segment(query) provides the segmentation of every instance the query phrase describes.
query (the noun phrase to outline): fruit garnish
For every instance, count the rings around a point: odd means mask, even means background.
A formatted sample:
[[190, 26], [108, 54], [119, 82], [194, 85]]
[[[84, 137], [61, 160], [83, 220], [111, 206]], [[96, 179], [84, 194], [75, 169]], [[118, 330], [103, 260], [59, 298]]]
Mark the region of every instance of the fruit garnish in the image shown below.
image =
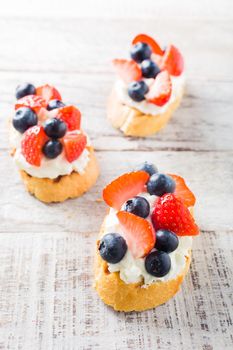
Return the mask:
[[34, 112], [38, 113], [41, 108], [43, 107], [45, 108], [47, 104], [45, 100], [40, 96], [32, 95], [28, 95], [26, 96], [21, 98], [16, 102], [15, 106], [15, 110], [16, 110], [21, 107], [26, 107], [31, 108]]
[[132, 43], [133, 45], [139, 42], [145, 43], [149, 45], [151, 48], [153, 53], [160, 55], [163, 55], [164, 53], [160, 46], [158, 44], [154, 39], [149, 36], [145, 34], [139, 34], [133, 39]]
[[19, 99], [28, 95], [32, 95], [36, 94], [36, 89], [34, 85], [30, 83], [25, 83], [18, 85], [16, 88], [16, 99]]
[[114, 59], [113, 62], [116, 72], [125, 83], [129, 83], [133, 81], [137, 81], [141, 79], [142, 77], [142, 73], [140, 68], [136, 62], [132, 60], [122, 59]]
[[117, 210], [119, 210], [125, 201], [144, 191], [145, 185], [149, 178], [149, 174], [143, 171], [133, 172], [124, 174], [119, 177], [106, 186], [103, 191], [103, 198], [106, 203], [107, 204]]
[[170, 76], [168, 72], [166, 71], [161, 71], [163, 72], [159, 73], [151, 86], [149, 91], [145, 96], [147, 101], [154, 104], [159, 106], [163, 106], [170, 98], [172, 91], [172, 85]]
[[140, 258], [146, 256], [153, 248], [155, 244], [155, 234], [152, 226], [150, 222], [140, 217], [130, 213], [121, 211], [117, 213], [117, 215], [119, 222], [124, 234], [124, 237], [127, 243], [129, 249], [134, 257], [135, 258]]
[[40, 96], [48, 103], [49, 101], [54, 99], [61, 100], [62, 98], [60, 94], [56, 88], [48, 84], [47, 84], [36, 88], [36, 95]]
[[72, 106], [67, 106], [60, 108], [57, 113], [56, 118], [60, 119], [66, 123], [69, 131], [78, 130], [80, 129], [81, 119], [81, 114], [79, 110], [76, 107]]
[[64, 148], [65, 152], [65, 155], [67, 159], [70, 163], [77, 159], [82, 153], [85, 148], [87, 143], [87, 139], [86, 135], [75, 132], [67, 132], [63, 139]]
[[161, 63], [160, 67], [163, 71], [165, 68], [171, 75], [176, 76], [180, 76], [184, 69], [184, 62], [183, 57], [179, 50], [173, 45], [169, 45], [166, 49], [163, 57]]
[[176, 186], [174, 194], [182, 200], [187, 207], [190, 207], [195, 205], [196, 199], [194, 195], [191, 191], [186, 184], [184, 179], [181, 177], [177, 175], [171, 174], [167, 174], [171, 177], [172, 177], [176, 184]]
[[47, 140], [48, 138], [45, 133], [43, 127], [41, 126], [36, 125], [26, 130], [26, 131], [23, 136], [21, 143], [21, 147], [22, 153], [28, 163], [35, 166], [40, 166], [42, 157], [42, 150], [43, 146]]
[[181, 199], [174, 194], [168, 193], [157, 199], [155, 205], [151, 218], [155, 230], [162, 229], [167, 229], [175, 233], [180, 236], [191, 236], [199, 234], [199, 229], [194, 220], [191, 214], [186, 206]]

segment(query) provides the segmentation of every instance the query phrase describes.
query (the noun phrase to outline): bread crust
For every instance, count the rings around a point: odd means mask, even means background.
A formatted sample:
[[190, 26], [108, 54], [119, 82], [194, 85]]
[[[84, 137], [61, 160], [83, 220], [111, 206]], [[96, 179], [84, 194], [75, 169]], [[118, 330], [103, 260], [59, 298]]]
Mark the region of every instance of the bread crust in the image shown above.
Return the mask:
[[183, 89], [174, 101], [168, 107], [163, 113], [155, 115], [145, 114], [135, 108], [126, 105], [122, 103], [119, 99], [114, 88], [109, 97], [107, 105], [107, 117], [111, 122], [114, 127], [121, 130], [126, 136], [134, 136], [143, 137], [148, 136], [154, 134], [164, 127], [167, 123], [171, 117], [173, 112], [178, 108], [182, 99], [183, 93]]
[[[177, 293], [183, 280], [189, 269], [191, 258], [191, 250], [189, 254], [186, 258], [186, 264], [182, 272], [175, 278], [165, 282], [160, 281], [152, 284], [146, 287], [142, 285], [142, 283], [127, 284], [120, 279], [119, 272], [110, 273], [108, 270], [108, 265], [101, 257], [98, 250], [99, 241], [98, 240], [96, 249], [95, 264], [94, 270], [95, 276], [95, 282], [94, 286], [97, 292], [104, 303], [114, 308], [114, 310], [127, 312], [134, 311], [142, 311], [154, 308], [166, 302]], [[101, 229], [100, 238], [103, 234], [104, 230], [104, 222]]]
[[80, 174], [74, 171], [70, 175], [66, 175], [60, 176], [56, 179], [42, 178], [38, 178], [30, 175], [26, 172], [24, 170], [20, 170], [20, 174], [28, 192], [35, 196], [38, 199], [43, 202], [49, 203], [54, 202], [62, 202], [69, 198], [73, 198], [81, 196], [85, 192], [89, 190], [95, 183], [98, 177], [99, 173], [99, 169], [97, 161], [94, 152], [93, 148], [89, 148], [90, 158], [86, 168], [84, 174]]

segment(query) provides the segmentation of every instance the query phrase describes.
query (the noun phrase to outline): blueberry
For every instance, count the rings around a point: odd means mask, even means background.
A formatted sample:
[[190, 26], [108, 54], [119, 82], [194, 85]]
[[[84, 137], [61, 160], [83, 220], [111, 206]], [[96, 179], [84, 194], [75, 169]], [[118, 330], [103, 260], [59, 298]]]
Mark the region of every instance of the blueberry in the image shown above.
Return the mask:
[[46, 157], [50, 159], [54, 159], [55, 158], [60, 154], [61, 154], [63, 147], [60, 141], [58, 140], [49, 140], [48, 143], [47, 141], [43, 147], [43, 152]]
[[124, 210], [131, 213], [141, 217], [144, 218], [145, 218], [149, 215], [150, 211], [150, 207], [149, 202], [143, 197], [137, 196], [131, 199], [130, 199], [125, 203], [124, 207], [123, 211]]
[[135, 81], [130, 83], [128, 87], [128, 93], [131, 98], [135, 101], [139, 102], [145, 99], [145, 95], [149, 90], [149, 89], [145, 82], [143, 80], [141, 81]]
[[65, 105], [62, 101], [55, 99], [54, 100], [50, 100], [47, 106], [47, 110], [50, 111], [54, 109], [60, 108], [65, 106]]
[[67, 130], [67, 128], [66, 123], [59, 119], [55, 118], [51, 119], [49, 119], [45, 122], [44, 129], [44, 130], [47, 135], [48, 136], [52, 138], [62, 138], [65, 134]]
[[101, 240], [99, 246], [99, 251], [102, 258], [106, 261], [113, 264], [117, 263], [122, 260], [122, 259], [125, 255], [127, 250], [127, 245], [125, 239], [120, 235], [116, 233], [107, 233]]
[[178, 236], [177, 238], [176, 234], [171, 231], [163, 229], [161, 229], [156, 232], [156, 241], [155, 248], [158, 250], [163, 251], [167, 253], [170, 253], [174, 251], [178, 247], [179, 243]]
[[173, 193], [175, 189], [175, 181], [169, 176], [164, 174], [158, 173], [156, 173], [151, 176], [147, 184], [147, 191], [152, 195], [162, 196], [163, 195], [166, 193]]
[[15, 129], [21, 133], [24, 133], [28, 128], [37, 124], [38, 120], [37, 116], [34, 112], [34, 111], [29, 108], [25, 107], [20, 107], [22, 108], [17, 109], [15, 116], [13, 118], [13, 125]]
[[143, 77], [148, 78], [155, 78], [160, 71], [160, 70], [156, 63], [148, 59], [146, 60], [144, 60], [141, 64], [141, 68]]
[[136, 170], [142, 170], [148, 173], [150, 176], [158, 172], [158, 170], [156, 166], [155, 167], [152, 163], [148, 163], [147, 161], [142, 164], [138, 166]]
[[162, 277], [166, 275], [169, 271], [171, 267], [171, 261], [170, 257], [166, 252], [160, 251], [154, 251], [150, 253], [146, 256], [145, 263], [145, 267], [147, 272], [152, 275], [156, 277]]
[[134, 45], [131, 49], [130, 53], [131, 57], [134, 61], [139, 62], [139, 63], [146, 59], [150, 58], [152, 51], [149, 45], [145, 43], [139, 42], [138, 43]]
[[32, 95], [36, 94], [36, 89], [33, 84], [28, 83], [24, 83], [22, 84], [17, 86], [16, 91], [16, 99], [19, 99], [23, 97], [28, 95]]

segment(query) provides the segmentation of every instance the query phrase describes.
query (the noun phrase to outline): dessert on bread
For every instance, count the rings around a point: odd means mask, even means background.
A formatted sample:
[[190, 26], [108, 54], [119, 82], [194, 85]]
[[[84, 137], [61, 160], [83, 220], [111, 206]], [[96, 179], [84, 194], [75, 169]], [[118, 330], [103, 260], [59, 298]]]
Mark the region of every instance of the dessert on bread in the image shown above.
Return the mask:
[[180, 104], [184, 90], [184, 62], [181, 52], [173, 45], [169, 45], [163, 50], [154, 39], [144, 34], [139, 34], [133, 39], [130, 53], [131, 59], [114, 59], [113, 64], [116, 70], [117, 78], [109, 98], [107, 108], [107, 116], [114, 127], [120, 129], [126, 136], [140, 136], [142, 137], [154, 134], [166, 125], [173, 112]]
[[108, 305], [119, 311], [141, 311], [152, 308], [164, 303], [176, 294], [189, 268], [191, 257], [191, 252], [193, 236], [198, 235], [199, 230], [192, 215], [192, 209], [195, 203], [195, 197], [186, 184], [182, 177], [175, 175], [159, 173], [155, 166], [146, 162], [136, 171], [122, 175], [107, 185], [103, 191], [103, 198], [110, 208], [103, 222], [99, 238], [97, 242], [95, 268], [95, 287], [101, 299]]
[[61, 202], [67, 199], [80, 196], [90, 188], [95, 183], [99, 173], [98, 167], [93, 148], [90, 143], [88, 136], [81, 130], [81, 113], [74, 105], [65, 105], [60, 94], [57, 89], [49, 85], [37, 87], [28, 83], [17, 86], [16, 93], [15, 115], [12, 119], [10, 131], [10, 141], [14, 160], [19, 169], [22, 178], [27, 190], [37, 198], [44, 202]]

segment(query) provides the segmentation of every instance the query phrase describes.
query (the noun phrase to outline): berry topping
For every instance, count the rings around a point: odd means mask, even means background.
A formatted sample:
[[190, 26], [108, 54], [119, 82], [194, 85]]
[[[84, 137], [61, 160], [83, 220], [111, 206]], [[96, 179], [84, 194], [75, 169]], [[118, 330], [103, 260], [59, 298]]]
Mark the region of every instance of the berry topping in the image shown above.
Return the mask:
[[103, 259], [109, 263], [115, 264], [121, 261], [125, 255], [127, 250], [127, 245], [125, 240], [123, 237], [116, 233], [108, 233], [102, 238], [99, 244], [99, 252], [102, 258]]
[[153, 251], [146, 257], [145, 262], [145, 267], [147, 272], [151, 275], [157, 277], [162, 277], [166, 275], [170, 271], [171, 265], [171, 261], [170, 256], [166, 252], [160, 251]]
[[22, 107], [26, 107], [31, 108], [34, 112], [38, 113], [39, 111], [42, 107], [46, 107], [46, 101], [40, 96], [32, 95], [28, 95], [24, 97], [20, 99], [19, 99], [15, 105], [15, 110], [16, 110]]
[[123, 210], [125, 210], [125, 211], [141, 217], [144, 218], [145, 218], [149, 215], [150, 211], [150, 207], [149, 202], [143, 197], [137, 196], [133, 198], [128, 200], [125, 204]]
[[76, 107], [72, 106], [67, 106], [60, 108], [56, 117], [59, 119], [60, 119], [66, 123], [69, 131], [78, 130], [80, 129], [81, 118], [81, 114], [79, 110]]
[[67, 130], [67, 128], [66, 123], [59, 119], [55, 118], [51, 119], [47, 119], [44, 126], [44, 130], [47, 135], [48, 136], [52, 138], [62, 138], [65, 134]]
[[149, 221], [133, 214], [123, 211], [117, 213], [118, 219], [128, 246], [134, 258], [139, 258], [143, 257], [149, 253], [154, 246], [155, 242], [155, 235], [152, 226]]
[[32, 95], [36, 94], [36, 89], [33, 84], [27, 83], [23, 83], [25, 84], [21, 84], [17, 86], [16, 91], [16, 99], [19, 99], [28, 95]]
[[143, 163], [144, 164], [139, 165], [137, 169], [135, 170], [142, 170], [148, 173], [150, 176], [158, 172], [157, 166], [156, 168], [152, 163], [148, 163], [147, 161]]
[[162, 71], [162, 72], [158, 74], [152, 85], [150, 86], [150, 90], [146, 96], [146, 100], [151, 103], [155, 104], [159, 106], [163, 106], [170, 98], [172, 90], [172, 86], [171, 79], [167, 71]]
[[163, 251], [167, 253], [170, 253], [177, 249], [179, 242], [178, 237], [171, 231], [163, 229], [161, 229], [156, 232], [156, 241], [155, 248], [158, 250]]
[[154, 78], [160, 73], [160, 69], [156, 63], [149, 59], [145, 59], [141, 64], [141, 68], [143, 77], [148, 78]]
[[149, 45], [145, 43], [139, 42], [132, 46], [130, 53], [131, 57], [131, 58], [135, 61], [139, 63], [146, 59], [150, 58], [152, 51]]
[[61, 101], [57, 99], [54, 99], [49, 101], [47, 106], [47, 110], [50, 111], [54, 109], [60, 108], [65, 106], [65, 104]]
[[175, 233], [179, 236], [191, 236], [199, 234], [199, 229], [187, 207], [184, 204], [182, 200], [178, 198], [173, 194], [168, 193], [157, 199], [152, 215], [152, 220], [155, 230], [162, 229], [166, 229], [170, 230]]
[[35, 166], [40, 166], [41, 162], [42, 154], [42, 148], [47, 139], [47, 137], [42, 126], [36, 126], [29, 128], [24, 134], [21, 143], [21, 147], [22, 153], [28, 163]]
[[174, 46], [173, 45], [169, 45], [166, 49], [163, 57], [161, 63], [161, 69], [166, 69], [171, 75], [176, 76], [180, 76], [184, 69], [184, 62], [183, 57], [179, 50]]
[[32, 126], [37, 125], [38, 120], [37, 116], [33, 111], [32, 109], [25, 107], [20, 107], [16, 112], [12, 122], [15, 129], [21, 133], [24, 133], [28, 128]]
[[82, 153], [86, 146], [87, 142], [87, 137], [83, 134], [79, 134], [75, 132], [67, 132], [63, 140], [64, 147], [65, 151], [65, 154], [67, 159], [70, 163], [77, 159]]
[[60, 94], [56, 88], [47, 84], [36, 88], [36, 95], [40, 96], [46, 101], [47, 105], [49, 101], [52, 100], [56, 99], [60, 100], [62, 99]]
[[145, 185], [149, 178], [149, 176], [146, 172], [142, 171], [133, 172], [124, 174], [117, 178], [104, 188], [103, 193], [103, 198], [106, 203], [111, 207], [117, 210], [119, 210], [125, 201], [133, 197], [139, 193], [144, 191]]
[[132, 44], [134, 45], [140, 42], [144, 43], [150, 46], [152, 50], [152, 52], [159, 55], [163, 55], [164, 52], [163, 51], [154, 39], [149, 36], [145, 34], [138, 34], [133, 40]]
[[152, 195], [161, 196], [165, 194], [166, 193], [173, 193], [175, 189], [175, 181], [169, 176], [164, 174], [158, 173], [156, 173], [151, 176], [147, 184], [147, 191]]
[[129, 83], [133, 81], [137, 81], [141, 79], [142, 75], [141, 69], [140, 68], [135, 61], [131, 60], [121, 59], [114, 59], [113, 62], [116, 72], [125, 83]]
[[145, 95], [149, 90], [148, 86], [146, 84], [143, 80], [139, 81], [134, 81], [130, 83], [129, 82], [128, 90], [128, 94], [134, 101], [139, 102], [145, 99]]
[[54, 139], [56, 140], [49, 140], [49, 141], [45, 143], [42, 150], [44, 154], [47, 158], [52, 159], [56, 158], [59, 154], [61, 154], [63, 148], [62, 143], [58, 140]]
[[183, 178], [177, 175], [169, 174], [170, 177], [172, 177], [176, 184], [176, 188], [174, 194], [182, 200], [187, 207], [190, 207], [195, 205], [196, 200], [194, 195], [190, 190], [186, 184]]

